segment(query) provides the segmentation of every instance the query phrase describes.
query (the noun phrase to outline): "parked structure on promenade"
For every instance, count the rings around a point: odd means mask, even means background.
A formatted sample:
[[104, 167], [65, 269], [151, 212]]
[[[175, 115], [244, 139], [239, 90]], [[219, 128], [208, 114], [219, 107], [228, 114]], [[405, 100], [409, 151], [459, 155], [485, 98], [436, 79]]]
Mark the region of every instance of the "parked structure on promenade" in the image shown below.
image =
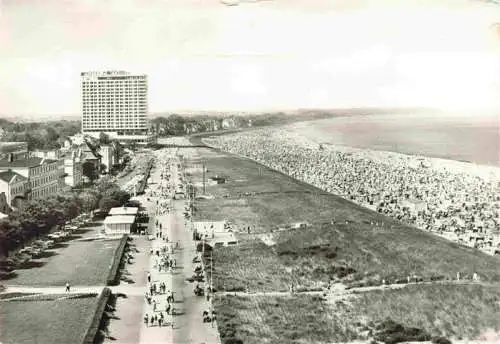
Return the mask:
[[119, 236], [123, 234], [130, 234], [133, 229], [139, 209], [136, 207], [115, 207], [110, 209], [107, 216], [104, 220], [104, 234], [107, 236]]

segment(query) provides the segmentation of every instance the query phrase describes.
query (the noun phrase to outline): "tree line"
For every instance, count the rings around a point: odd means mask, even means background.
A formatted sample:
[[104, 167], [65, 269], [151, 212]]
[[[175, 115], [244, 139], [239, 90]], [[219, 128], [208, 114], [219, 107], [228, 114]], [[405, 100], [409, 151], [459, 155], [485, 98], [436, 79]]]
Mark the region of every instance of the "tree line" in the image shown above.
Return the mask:
[[75, 135], [81, 131], [81, 122], [64, 120], [47, 122], [32, 122], [28, 123], [18, 122], [11, 122], [4, 119], [0, 119], [0, 125], [3, 131], [0, 141], [13, 141], [18, 142], [20, 141], [27, 142], [29, 150], [40, 149], [53, 149], [60, 148], [63, 144], [64, 139], [69, 136]]
[[74, 190], [63, 193], [56, 194], [47, 198], [27, 201], [22, 204], [10, 214], [8, 218], [0, 219], [0, 256], [8, 256], [9, 252], [13, 251], [24, 246], [29, 241], [49, 233], [56, 226], [62, 226], [68, 221], [72, 219], [82, 212], [89, 212], [99, 207], [101, 210], [108, 211], [112, 207], [121, 206], [130, 200], [130, 195], [124, 191], [108, 177], [104, 177], [96, 182], [92, 187], [81, 190]]

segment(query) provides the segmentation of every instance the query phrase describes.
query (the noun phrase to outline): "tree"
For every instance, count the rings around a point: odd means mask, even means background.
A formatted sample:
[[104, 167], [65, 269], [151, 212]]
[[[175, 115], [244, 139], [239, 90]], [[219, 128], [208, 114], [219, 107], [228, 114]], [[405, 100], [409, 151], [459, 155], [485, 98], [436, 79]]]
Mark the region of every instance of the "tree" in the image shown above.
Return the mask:
[[104, 195], [108, 190], [113, 189], [119, 188], [117, 184], [112, 181], [110, 176], [103, 176], [105, 177], [101, 178], [95, 182], [95, 189], [98, 195]]
[[92, 182], [98, 178], [98, 172], [95, 165], [91, 162], [87, 161], [82, 164], [82, 174], [88, 178]]
[[22, 229], [20, 225], [14, 221], [10, 220], [4, 220], [0, 222], [0, 255], [4, 256], [8, 256], [10, 251], [14, 250], [17, 247], [24, 241], [24, 234]]
[[115, 207], [119, 207], [121, 204], [116, 200], [108, 196], [104, 196], [99, 202], [99, 209], [100, 207], [101, 211], [108, 212], [111, 208]]
[[89, 191], [85, 191], [81, 192], [78, 196], [79, 205], [84, 211], [89, 212], [97, 207], [99, 199], [97, 194], [95, 192]]
[[119, 203], [120, 206], [125, 204], [125, 203], [129, 201], [130, 197], [131, 197], [129, 193], [120, 189], [115, 189], [111, 190], [107, 190], [109, 191], [103, 196], [105, 197], [109, 197], [115, 200]]
[[99, 137], [99, 142], [102, 146], [103, 145], [111, 144], [111, 141], [110, 136], [103, 132], [100, 132]]

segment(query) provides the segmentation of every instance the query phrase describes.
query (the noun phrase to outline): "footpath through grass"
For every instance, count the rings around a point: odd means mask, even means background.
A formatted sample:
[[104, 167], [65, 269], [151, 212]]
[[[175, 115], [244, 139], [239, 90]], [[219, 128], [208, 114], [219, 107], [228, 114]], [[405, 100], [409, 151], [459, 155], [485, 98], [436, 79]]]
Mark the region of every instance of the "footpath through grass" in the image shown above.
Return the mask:
[[39, 297], [40, 300], [32, 299], [28, 300], [8, 301], [0, 301], [0, 342], [4, 344], [36, 344], [45, 343], [58, 344], [81, 343], [89, 327], [97, 305], [98, 298], [94, 296], [66, 299], [60, 299], [68, 296], [67, 295], [49, 296], [44, 295]]

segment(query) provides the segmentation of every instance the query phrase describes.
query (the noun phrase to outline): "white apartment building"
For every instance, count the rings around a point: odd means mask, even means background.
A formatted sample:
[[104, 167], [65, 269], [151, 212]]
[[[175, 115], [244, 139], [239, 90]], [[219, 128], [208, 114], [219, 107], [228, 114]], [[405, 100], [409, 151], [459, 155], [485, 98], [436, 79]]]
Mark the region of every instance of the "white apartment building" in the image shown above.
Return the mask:
[[7, 159], [0, 160], [0, 171], [6, 171], [10, 170], [27, 178], [29, 182], [29, 187], [30, 191], [29, 196], [30, 199], [40, 199], [45, 198], [58, 192], [60, 188], [61, 171], [59, 161], [50, 159], [36, 157], [32, 157], [24, 159], [15, 159], [12, 153]]
[[63, 188], [65, 184], [64, 175], [65, 174], [64, 167], [64, 158], [62, 153], [60, 149], [49, 149], [47, 150], [36, 150], [29, 152], [29, 157], [35, 157], [49, 159], [53, 160], [57, 160], [59, 165], [59, 176], [60, 174], [59, 184], [60, 188]]
[[6, 203], [11, 206], [16, 207], [19, 205], [14, 201], [18, 199], [28, 199], [28, 193], [30, 188], [28, 178], [11, 170], [5, 170], [0, 172], [0, 193], [4, 193], [6, 198]]
[[76, 151], [72, 151], [67, 153], [64, 157], [64, 180], [66, 185], [73, 187], [78, 185], [83, 182], [83, 169], [82, 156], [81, 151]]
[[108, 174], [112, 168], [115, 163], [116, 165], [115, 158], [115, 150], [113, 146], [111, 145], [102, 145], [100, 146], [100, 150], [99, 152], [101, 156], [101, 164], [105, 166], [105, 170]]
[[152, 142], [154, 136], [149, 133], [148, 112], [148, 82], [147, 75], [141, 74], [133, 74], [123, 71], [108, 71], [100, 72], [94, 71], [81, 73], [82, 115], [82, 133], [98, 138], [101, 131], [105, 133], [111, 138], [124, 142], [134, 141], [140, 143]]

